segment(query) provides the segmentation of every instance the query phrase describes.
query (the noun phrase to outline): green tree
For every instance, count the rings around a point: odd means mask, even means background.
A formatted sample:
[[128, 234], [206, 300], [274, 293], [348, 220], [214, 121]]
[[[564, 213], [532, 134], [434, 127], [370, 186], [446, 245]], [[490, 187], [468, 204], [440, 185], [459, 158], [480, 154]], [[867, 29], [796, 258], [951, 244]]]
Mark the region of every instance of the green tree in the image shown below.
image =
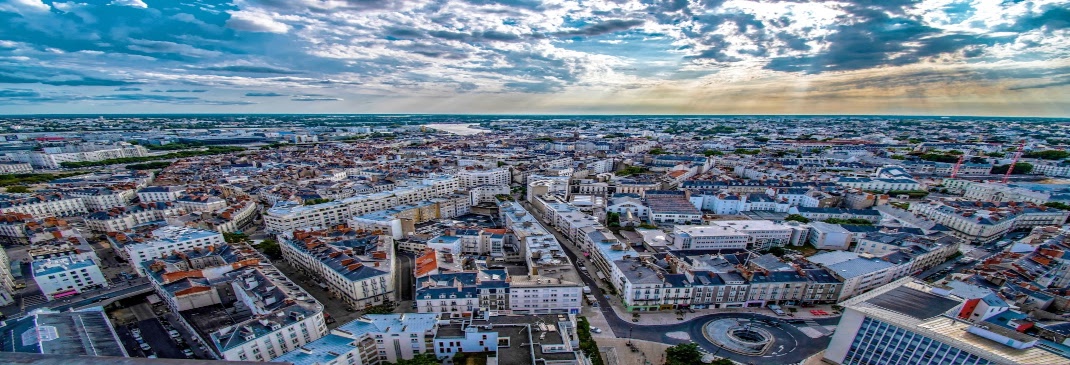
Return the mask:
[[24, 186], [11, 186], [5, 190], [9, 193], [30, 193], [30, 189], [28, 187]]
[[[1031, 163], [1019, 162], [1015, 164], [1014, 169], [1011, 174], [1019, 175], [1031, 173], [1034, 167]], [[992, 174], [1005, 174], [1009, 168], [1009, 164], [1007, 165], [1001, 165], [993, 167], [991, 171]]]
[[714, 150], [705, 150], [703, 153], [703, 155], [707, 157], [714, 156], [719, 156], [723, 155], [723, 152]]
[[683, 343], [668, 348], [665, 352], [665, 365], [702, 365], [702, 359], [703, 355], [699, 350], [698, 345], [694, 343]]
[[666, 154], [668, 153], [664, 150], [660, 148], [652, 148], [648, 153], [652, 155], [661, 155]]
[[1038, 158], [1048, 160], [1061, 160], [1070, 157], [1070, 152], [1058, 150], [1046, 150], [1042, 151], [1035, 151], [1029, 152], [1024, 154], [1023, 157], [1034, 158]]
[[1070, 210], [1070, 205], [1060, 202], [1048, 202], [1043, 204], [1044, 206], [1056, 209], [1063, 210]]
[[795, 221], [803, 223], [809, 223], [811, 220], [801, 215], [797, 214], [789, 214], [785, 219], [785, 221]]
[[439, 365], [440, 363], [436, 356], [433, 352], [427, 352], [423, 353], [417, 354], [411, 359], [400, 359], [395, 363], [386, 362], [387, 364], [400, 365]]
[[265, 239], [259, 244], [254, 247], [260, 251], [271, 259], [277, 259], [282, 258], [281, 247], [278, 242], [272, 239]]
[[228, 243], [236, 243], [244, 241], [248, 239], [248, 235], [241, 233], [236, 233], [224, 232], [223, 234], [224, 240]]

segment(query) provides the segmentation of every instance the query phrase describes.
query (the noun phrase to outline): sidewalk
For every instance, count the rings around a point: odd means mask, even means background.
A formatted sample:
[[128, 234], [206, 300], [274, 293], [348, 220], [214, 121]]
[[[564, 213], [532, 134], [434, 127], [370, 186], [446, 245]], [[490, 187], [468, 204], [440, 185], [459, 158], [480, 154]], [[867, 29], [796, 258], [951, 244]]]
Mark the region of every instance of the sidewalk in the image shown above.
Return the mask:
[[636, 351], [632, 351], [627, 345], [629, 339], [617, 338], [597, 338], [598, 347], [607, 365], [659, 365], [664, 363], [664, 355], [667, 348], [671, 345], [654, 342], [639, 340], [633, 340], [629, 341], [635, 346]]

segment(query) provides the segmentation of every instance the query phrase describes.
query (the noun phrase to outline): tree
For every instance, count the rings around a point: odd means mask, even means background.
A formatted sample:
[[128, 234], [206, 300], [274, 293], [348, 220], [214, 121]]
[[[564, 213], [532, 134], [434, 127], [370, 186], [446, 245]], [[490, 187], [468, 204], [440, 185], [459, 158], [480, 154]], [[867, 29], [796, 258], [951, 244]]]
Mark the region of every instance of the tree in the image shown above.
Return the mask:
[[388, 363], [386, 364], [401, 365], [439, 365], [440, 363], [436, 356], [431, 352], [427, 352], [423, 353], [417, 354], [411, 359], [400, 359], [395, 363]]
[[9, 187], [5, 190], [9, 193], [30, 193], [30, 189], [28, 187], [24, 186], [11, 186], [13, 187]]
[[[1019, 162], [1015, 164], [1014, 169], [1011, 174], [1018, 175], [1031, 173], [1034, 167], [1031, 163]], [[993, 167], [991, 171], [992, 174], [1005, 174], [1009, 168], [1009, 164], [1007, 165], [1001, 165]]]
[[281, 248], [278, 242], [272, 239], [265, 239], [259, 244], [254, 247], [270, 258], [273, 259], [278, 259], [282, 257]]
[[668, 348], [665, 352], [665, 365], [701, 365], [703, 355], [699, 350], [698, 345], [694, 343], [683, 343]]
[[1043, 204], [1044, 206], [1056, 209], [1063, 210], [1070, 210], [1070, 205], [1060, 202], [1048, 202]]
[[1070, 157], [1070, 152], [1058, 150], [1045, 150], [1043, 151], [1036, 151], [1025, 153], [1022, 157], [1033, 158], [1038, 158], [1048, 160], [1061, 160]]
[[797, 214], [789, 214], [785, 219], [785, 221], [795, 221], [803, 223], [809, 223], [811, 220], [801, 215]]
[[703, 155], [707, 157], [714, 156], [719, 156], [723, 155], [723, 152], [714, 150], [705, 150], [703, 153]]
[[769, 253], [775, 256], [779, 257], [783, 256], [786, 253], [783, 247], [773, 247], [768, 250], [768, 254]]
[[234, 233], [224, 232], [223, 235], [225, 242], [230, 243], [235, 243], [244, 241], [248, 239], [248, 235], [240, 233]]

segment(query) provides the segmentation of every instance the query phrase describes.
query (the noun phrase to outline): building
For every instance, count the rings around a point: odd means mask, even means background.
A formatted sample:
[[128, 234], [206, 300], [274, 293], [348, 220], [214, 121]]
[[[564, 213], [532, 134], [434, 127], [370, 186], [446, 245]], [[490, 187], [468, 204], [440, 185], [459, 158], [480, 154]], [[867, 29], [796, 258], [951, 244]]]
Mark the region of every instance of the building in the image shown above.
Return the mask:
[[21, 318], [6, 320], [0, 324], [0, 347], [6, 352], [13, 352], [64, 356], [70, 359], [74, 356], [102, 356], [123, 358], [129, 356], [102, 307], [96, 307], [82, 310], [62, 312], [38, 309]]
[[649, 209], [648, 220], [655, 224], [697, 224], [701, 223], [703, 214], [691, 203], [687, 196], [686, 192], [682, 191], [649, 190], [645, 192], [644, 202]]
[[835, 182], [839, 185], [846, 187], [860, 189], [864, 191], [880, 192], [881, 193], [922, 190], [922, 186], [918, 181], [908, 178], [870, 178], [840, 177]]
[[319, 279], [320, 286], [339, 297], [351, 307], [361, 309], [396, 301], [394, 269], [397, 267], [393, 253], [393, 239], [389, 236], [372, 234], [342, 227], [338, 229], [315, 231], [295, 231], [291, 234], [279, 236], [283, 257], [286, 262], [311, 274]]
[[423, 353], [434, 353], [433, 341], [440, 328], [438, 314], [404, 313], [406, 314], [368, 314], [351, 322], [341, 325], [322, 338], [308, 343], [271, 361], [296, 365], [378, 365], [386, 363], [395, 363], [404, 359], [412, 359], [415, 355]]
[[735, 227], [727, 225], [715, 226], [690, 226], [676, 225], [671, 236], [673, 248], [680, 250], [689, 250], [694, 249], [698, 250], [715, 249], [745, 249], [751, 240], [751, 236], [745, 232], [735, 229]]
[[566, 313], [574, 315], [579, 314], [583, 303], [583, 293], [582, 284], [568, 281], [557, 278], [545, 277], [534, 275], [517, 275], [511, 277], [508, 282], [509, 298], [508, 302], [512, 313], [517, 314], [533, 314]]
[[27, 154], [14, 155], [17, 159], [29, 163], [35, 167], [50, 169], [62, 168], [64, 162], [87, 162], [130, 157], [142, 157], [147, 155], [148, 151], [144, 147], [123, 142], [113, 145], [105, 145], [83, 144], [54, 147], [46, 147], [39, 151], [34, 151]]
[[204, 248], [211, 246], [221, 245], [225, 243], [222, 233], [185, 227], [165, 226], [152, 231], [148, 237], [139, 237], [129, 240], [112, 240], [118, 244], [116, 251], [130, 263], [138, 274], [144, 277], [145, 273], [141, 263], [155, 258], [167, 256], [174, 252], [190, 251], [194, 249]]
[[852, 233], [840, 225], [821, 222], [809, 222], [808, 242], [816, 248], [820, 250], [847, 250], [852, 242]]
[[227, 274], [245, 267], [254, 267], [265, 261], [255, 250], [248, 246], [239, 246], [224, 244], [174, 253], [167, 256], [140, 263], [155, 291], [173, 313], [177, 313], [204, 307], [223, 304], [226, 290], [229, 286]]
[[462, 170], [457, 172], [456, 176], [459, 181], [461, 187], [467, 189], [479, 186], [487, 185], [508, 186], [512, 180], [510, 170], [505, 168], [497, 168], [488, 170]]
[[[291, 202], [278, 202], [263, 215], [267, 232], [281, 233], [309, 227], [326, 227], [346, 222], [351, 218], [431, 199], [453, 195], [459, 188], [458, 178], [438, 176], [424, 179], [401, 186], [389, 191], [357, 195], [349, 198], [313, 205], [301, 205]], [[471, 198], [463, 197], [466, 203]]]
[[112, 208], [107, 210], [90, 213], [84, 217], [86, 227], [95, 232], [105, 233], [110, 232], [120, 232], [130, 230], [135, 227], [153, 222], [163, 221], [186, 214], [186, 210], [175, 205], [171, 202], [154, 202], [150, 203], [141, 203], [129, 206]]
[[842, 301], [853, 296], [860, 294], [886, 284], [901, 277], [909, 275], [910, 263], [897, 265], [866, 254], [861, 255], [846, 251], [831, 251], [808, 257], [807, 260], [824, 268], [836, 278], [844, 284], [836, 301]]
[[46, 194], [24, 195], [8, 195], [0, 194], [0, 213], [19, 213], [30, 214], [37, 218], [52, 217], [63, 217], [86, 213], [87, 209], [82, 198], [70, 196], [59, 193], [44, 193]]
[[434, 338], [434, 349], [436, 356], [446, 364], [464, 364], [454, 362], [454, 355], [467, 353], [481, 353], [487, 355], [487, 364], [535, 365], [540, 364], [573, 365], [590, 364], [580, 349], [575, 315], [531, 315], [529, 316], [490, 316], [479, 318], [456, 320], [441, 324]]
[[951, 229], [954, 235], [969, 242], [984, 243], [995, 241], [1007, 232], [1018, 229], [1029, 229], [1040, 226], [1063, 225], [1070, 216], [1070, 212], [1036, 205], [1032, 203], [948, 200], [931, 200], [927, 202], [910, 204], [909, 211]]
[[126, 189], [119, 187], [113, 188], [95, 188], [79, 189], [67, 191], [68, 195], [81, 198], [86, 208], [91, 211], [107, 210], [112, 208], [125, 206], [133, 200], [135, 193], [133, 189]]
[[1008, 364], [1065, 364], [1070, 358], [1056, 354], [1058, 345], [1020, 332], [1021, 327], [1010, 327], [1007, 320], [999, 320], [1000, 314], [980, 323], [963, 320], [961, 316], [970, 317], [974, 309], [964, 305], [965, 300], [952, 294], [947, 290], [931, 287], [912, 278], [903, 278], [865, 294], [857, 296], [842, 303], [844, 311], [829, 346], [824, 353], [824, 360], [836, 364]]
[[142, 189], [137, 192], [137, 196], [142, 203], [161, 202], [169, 202], [177, 200], [185, 194], [186, 188], [181, 186], [150, 186]]
[[31, 265], [34, 280], [41, 291], [49, 301], [75, 295], [87, 290], [103, 288], [109, 286], [99, 267], [90, 254], [81, 254], [83, 255], [64, 256], [33, 261]]
[[716, 232], [719, 228], [723, 233], [732, 230], [748, 235], [747, 247], [753, 250], [765, 250], [772, 247], [782, 247], [788, 245], [802, 245], [807, 239], [808, 227], [790, 222], [782, 224], [767, 220], [728, 220], [724, 221], [710, 221], [706, 227], [710, 228], [709, 232]]
[[510, 311], [508, 275], [505, 270], [474, 270], [458, 272], [440, 273], [422, 276], [416, 279], [415, 302], [419, 313], [444, 313], [457, 318], [470, 317], [478, 311]]

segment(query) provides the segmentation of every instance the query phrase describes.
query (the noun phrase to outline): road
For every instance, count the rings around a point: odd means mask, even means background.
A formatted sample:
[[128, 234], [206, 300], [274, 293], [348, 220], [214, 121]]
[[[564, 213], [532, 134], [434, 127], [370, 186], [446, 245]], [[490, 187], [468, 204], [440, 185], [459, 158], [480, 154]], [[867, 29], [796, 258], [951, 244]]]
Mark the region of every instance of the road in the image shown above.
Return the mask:
[[[778, 344], [788, 343], [797, 344], [794, 348], [778, 349], [775, 363], [791, 363], [798, 362], [826, 348], [831, 340], [831, 336], [825, 336], [815, 339], [807, 336], [793, 326], [782, 322], [776, 317], [747, 313], [717, 313], [701, 315], [679, 324], [653, 325], [641, 325], [622, 319], [613, 308], [607, 296], [600, 290], [595, 279], [588, 275], [580, 274], [584, 284], [591, 288], [593, 294], [598, 300], [600, 310], [615, 334], [619, 337], [627, 335], [631, 338], [669, 344], [687, 343], [691, 341], [668, 337], [669, 332], [687, 332], [691, 340], [707, 351], [743, 363], [769, 363], [773, 358], [760, 356], [749, 356], [723, 351], [706, 339], [702, 332], [704, 325], [712, 320], [728, 318], [760, 319], [776, 321], [782, 324], [780, 327], [762, 326], [776, 335]], [[574, 250], [578, 250], [572, 242], [544, 220], [526, 201], [521, 204], [534, 216], [561, 242], [566, 254], [575, 266], [578, 262]], [[835, 325], [840, 321], [837, 317], [812, 320], [821, 325]], [[590, 270], [598, 270], [592, 265], [587, 265]]]
[[397, 257], [398, 268], [394, 271], [397, 278], [396, 299], [400, 303], [414, 300], [414, 264], [415, 255], [410, 253], [397, 251], [395, 246], [395, 253]]
[[[28, 306], [16, 305], [12, 305], [0, 308], [1, 312], [9, 317], [16, 316], [32, 311], [39, 308], [49, 308], [59, 311], [65, 311], [71, 308], [79, 309], [85, 307], [106, 305], [122, 297], [153, 291], [146, 278], [138, 278], [131, 281], [132, 285], [128, 285], [124, 282], [98, 291], [87, 292], [71, 297], [70, 302], [58, 301], [46, 302]], [[99, 301], [96, 300], [106, 296], [107, 299]]]

